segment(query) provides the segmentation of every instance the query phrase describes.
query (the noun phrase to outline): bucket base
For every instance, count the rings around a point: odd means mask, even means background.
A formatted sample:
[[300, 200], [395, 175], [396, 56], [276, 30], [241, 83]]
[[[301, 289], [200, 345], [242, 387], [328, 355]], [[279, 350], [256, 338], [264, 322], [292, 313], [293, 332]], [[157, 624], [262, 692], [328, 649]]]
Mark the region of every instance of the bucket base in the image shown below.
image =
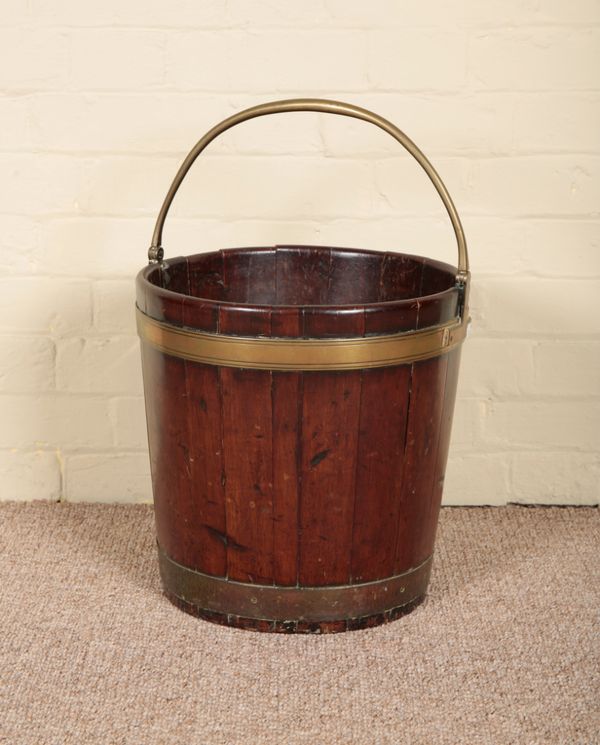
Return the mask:
[[425, 593], [406, 604], [378, 614], [342, 620], [317, 622], [301, 621], [274, 621], [263, 619], [253, 619], [240, 616], [209, 611], [184, 600], [165, 589], [164, 593], [168, 600], [179, 609], [197, 618], [213, 623], [240, 629], [262, 632], [292, 634], [327, 634], [366, 629], [374, 627], [394, 621], [408, 614], [421, 604], [426, 597]]
[[424, 597], [428, 584], [432, 561], [430, 557], [418, 566], [393, 576], [373, 581], [343, 585], [315, 586], [288, 586], [268, 585], [236, 581], [203, 573], [182, 565], [170, 558], [159, 545], [158, 550], [161, 579], [167, 596], [176, 606], [189, 613], [206, 620], [235, 627], [270, 632], [293, 633], [332, 633], [375, 626], [395, 619], [413, 609]]

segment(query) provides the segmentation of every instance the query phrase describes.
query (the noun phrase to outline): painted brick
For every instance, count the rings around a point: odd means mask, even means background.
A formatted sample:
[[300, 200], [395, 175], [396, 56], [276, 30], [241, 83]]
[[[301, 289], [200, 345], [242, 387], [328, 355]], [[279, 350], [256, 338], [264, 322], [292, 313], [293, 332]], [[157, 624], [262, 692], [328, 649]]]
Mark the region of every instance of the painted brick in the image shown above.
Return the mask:
[[51, 339], [39, 336], [1, 336], [0, 341], [2, 348], [2, 355], [0, 359], [0, 391], [11, 393], [31, 392], [52, 390], [54, 386], [54, 365], [55, 351], [54, 344]]
[[78, 89], [93, 90], [138, 90], [146, 88], [155, 88], [164, 82], [164, 37], [162, 31], [97, 29], [81, 29], [70, 35], [71, 70], [70, 77], [70, 85]]
[[[513, 140], [514, 96], [510, 94], [461, 93], [454, 96], [409, 91], [400, 96], [395, 93], [369, 93], [352, 98], [352, 102], [378, 113], [395, 124], [417, 143], [430, 156], [471, 153], [500, 154], [512, 152]], [[382, 152], [392, 155], [404, 155], [402, 148], [392, 137], [375, 126], [365, 122], [333, 116], [323, 116], [321, 124], [327, 154], [360, 157], [372, 155], [381, 157]]]
[[[0, 166], [2, 170], [0, 263], [0, 498], [56, 498], [135, 501], [149, 499], [146, 430], [134, 312], [134, 276], [143, 266], [157, 211], [183, 158], [198, 138], [222, 118], [263, 101], [296, 96], [320, 96], [353, 102], [387, 117], [415, 140], [444, 178], [466, 228], [473, 274], [470, 332], [464, 350], [445, 494], [446, 503], [552, 502], [592, 503], [597, 499], [600, 331], [600, 137], [600, 18], [597, 0], [488, 0], [431, 5], [413, 0], [307, 0], [303, 3], [277, 3], [272, 0], [180, 0], [174, 5], [158, 1], [5, 0], [0, 17]], [[166, 255], [173, 256], [232, 246], [307, 243], [398, 250], [456, 263], [455, 239], [439, 197], [416, 163], [385, 133], [366, 123], [335, 116], [297, 113], [260, 118], [229, 130], [198, 158], [164, 226]]]
[[[217, 143], [228, 148], [228, 150], [237, 154], [271, 154], [283, 156], [322, 153], [324, 152], [320, 128], [321, 120], [327, 118], [327, 115], [310, 112], [292, 112], [284, 114], [266, 116], [251, 120], [231, 129], [210, 146], [210, 151], [214, 152]], [[235, 102], [234, 112], [264, 102], [265, 98], [263, 94], [251, 96], [228, 96], [228, 102]]]
[[118, 448], [125, 449], [134, 449], [145, 450], [148, 444], [145, 413], [144, 400], [141, 396], [135, 397], [121, 397], [111, 400], [111, 419], [113, 423], [115, 435], [115, 443]]
[[458, 392], [460, 397], [518, 396], [535, 389], [534, 382], [533, 350], [534, 342], [527, 340], [505, 340], [476, 338], [469, 338], [463, 348]]
[[146, 262], [146, 252], [151, 240], [153, 222], [151, 218], [130, 219], [79, 217], [67, 217], [45, 221], [41, 228], [40, 246], [36, 253], [36, 268], [38, 272], [59, 277], [63, 276], [97, 278], [126, 278], [131, 281]]
[[597, 453], [558, 452], [540, 452], [512, 453], [509, 458], [511, 474], [511, 501], [548, 504], [598, 504], [600, 500], [600, 459]]
[[5, 451], [0, 451], [0, 472], [3, 476], [0, 480], [0, 500], [15, 500], [19, 501], [46, 500], [58, 501], [61, 496], [61, 476], [59, 460], [55, 453], [46, 451], [20, 452], [15, 450]]
[[474, 333], [520, 336], [577, 336], [598, 334], [600, 313], [600, 280], [524, 278], [477, 279], [473, 295], [474, 317], [478, 318], [478, 322], [473, 324]]
[[[95, 161], [91, 169], [89, 188], [84, 205], [85, 214], [93, 216], [123, 217], [128, 218], [137, 216], [154, 217], [158, 211], [170, 184], [173, 179], [182, 158], [167, 157], [159, 158], [139, 158], [106, 156]], [[181, 200], [178, 194], [177, 203]]]
[[397, 91], [438, 90], [454, 91], [462, 88], [466, 81], [467, 69], [467, 35], [461, 31], [425, 30], [416, 35], [412, 30], [402, 28], [392, 31], [374, 31], [369, 34], [369, 79], [373, 88]]
[[189, 89], [204, 91], [220, 92], [232, 89], [228, 64], [230, 56], [230, 45], [224, 35], [198, 31], [191, 33], [178, 33], [168, 35], [165, 44], [165, 80], [174, 90]]
[[142, 380], [139, 345], [137, 337], [106, 337], [102, 338], [72, 338], [60, 341], [57, 345], [56, 368], [56, 389], [72, 393], [98, 393], [103, 394], [126, 393], [142, 394]]
[[598, 68], [600, 64], [600, 28], [583, 28], [529, 29], [525, 30], [507, 29], [475, 34], [470, 43], [469, 60], [470, 80], [473, 86], [491, 90], [598, 90]]
[[443, 505], [499, 505], [506, 504], [509, 491], [509, 468], [505, 453], [476, 453], [470, 454], [451, 455], [448, 461], [444, 484]]
[[260, 220], [244, 219], [232, 220], [206, 219], [192, 219], [169, 217], [163, 244], [167, 256], [172, 257], [185, 254], [190, 254], [230, 247], [273, 245], [280, 243], [320, 243], [320, 222], [308, 220]]
[[485, 3], [472, 1], [461, 4], [458, 10], [458, 16], [460, 20], [475, 26], [505, 27], [512, 28], [519, 25], [536, 25], [598, 23], [598, 5], [597, 0], [576, 0], [566, 3], [561, 0], [545, 0], [541, 2], [529, 0], [486, 0]]
[[28, 19], [29, 11], [29, 4], [28, 0], [4, 0], [2, 8], [3, 12], [0, 16], [0, 26], [15, 26], [24, 22]]
[[[201, 160], [189, 173], [173, 205], [172, 216], [239, 218], [290, 218], [355, 214], [362, 215], [369, 214], [375, 191], [372, 181], [370, 163], [337, 159], [257, 156], [250, 157], [200, 156]], [[112, 214], [120, 216], [156, 215], [180, 163], [171, 158], [154, 159], [105, 157], [97, 163], [93, 171], [88, 210], [90, 214]]]
[[[26, 148], [29, 141], [37, 148], [77, 153], [82, 151], [116, 153], [167, 153], [182, 159], [184, 150], [190, 149], [200, 137], [217, 122], [240, 110], [262, 102], [265, 95], [236, 94], [232, 95], [167, 92], [102, 92], [83, 95], [79, 92], [37, 95], [30, 99], [0, 102], [13, 116], [9, 126], [0, 135], [8, 143], [14, 143], [21, 149]], [[321, 145], [317, 114], [289, 114], [262, 118], [233, 128], [210, 145], [210, 153], [258, 153], [297, 154], [320, 152]], [[25, 124], [29, 129], [28, 139], [24, 140], [22, 128]]]
[[0, 395], [0, 420], [3, 425], [0, 429], [0, 449], [15, 448], [28, 450], [32, 448], [64, 448], [67, 444], [70, 449], [83, 448], [110, 448], [113, 443], [108, 401], [100, 397], [67, 396], [58, 394], [47, 394], [43, 395]]
[[82, 280], [54, 279], [44, 277], [14, 277], [0, 279], [0, 332], [20, 332], [27, 333], [36, 332], [54, 336], [89, 330], [91, 325], [91, 305], [90, 282]]
[[66, 458], [66, 486], [65, 495], [67, 500], [73, 502], [127, 502], [148, 503], [152, 502], [152, 495], [148, 457], [146, 453], [113, 453], [98, 455], [74, 455]]
[[27, 27], [17, 27], [15, 28], [0, 28], [0, 86], [4, 92], [22, 93], [27, 91], [46, 90], [66, 85], [69, 62], [69, 51], [67, 35], [59, 29], [42, 29]]
[[479, 274], [550, 277], [559, 278], [600, 278], [600, 221], [547, 219], [529, 219], [525, 220], [467, 216], [464, 223], [469, 243], [472, 248], [471, 254], [472, 270], [476, 281]]
[[227, 6], [226, 0], [203, 0], [199, 3], [194, 0], [178, 0], [175, 7], [160, 0], [131, 0], [125, 3], [118, 0], [106, 0], [92, 5], [74, 0], [30, 0], [32, 12], [38, 24], [81, 27], [106, 26], [121, 26], [171, 28], [206, 25], [220, 27], [228, 24], [225, 13]]
[[90, 164], [86, 159], [57, 155], [24, 153], [20, 154], [10, 154], [0, 153], [0, 167], [5, 183], [10, 187], [4, 189], [0, 210], [4, 213], [38, 217], [45, 214], [60, 213], [77, 213], [84, 198], [87, 185], [87, 175]]
[[[236, 26], [240, 25], [250, 30], [259, 27], [268, 28], [272, 26], [280, 28], [293, 27], [291, 28], [305, 27], [314, 28], [326, 25], [333, 15], [329, 0], [307, 0], [303, 3], [282, 3], [269, 0], [256, 0], [250, 3], [245, 0], [227, 0], [227, 17], [232, 25]], [[336, 21], [344, 21], [344, 18], [338, 15]]]
[[466, 450], [471, 451], [478, 448], [481, 442], [483, 422], [486, 415], [486, 405], [485, 401], [472, 398], [457, 398], [454, 415], [451, 438], [451, 451], [462, 451]]
[[459, 396], [468, 397], [569, 397], [600, 396], [600, 342], [567, 340], [551, 341], [488, 339], [473, 337], [469, 339], [463, 350], [459, 383]]
[[513, 134], [514, 146], [517, 151], [526, 153], [579, 152], [600, 153], [600, 138], [598, 134], [598, 123], [600, 119], [600, 96], [596, 93], [571, 93], [563, 94], [547, 93], [533, 94], [518, 95], [514, 107]]
[[541, 396], [600, 396], [600, 342], [584, 341], [546, 341], [536, 343], [533, 349], [535, 375], [531, 392]]
[[225, 218], [238, 218], [289, 219], [371, 214], [374, 189], [371, 167], [365, 162], [324, 159], [320, 157], [304, 158], [289, 157], [284, 159], [257, 156], [244, 158], [216, 158], [205, 161], [192, 175], [175, 213], [183, 215], [219, 215]]
[[94, 283], [94, 327], [100, 334], [123, 334], [133, 336], [137, 333], [135, 318], [135, 285], [132, 277], [131, 281], [119, 280], [113, 280], [99, 281]]
[[235, 91], [260, 90], [272, 97], [272, 91], [280, 91], [306, 93], [315, 91], [364, 89], [368, 87], [367, 42], [364, 34], [350, 31], [323, 32], [313, 29], [307, 32], [269, 31], [254, 30], [250, 32], [233, 31], [216, 34], [200, 31], [170, 35], [167, 41], [167, 81], [174, 87], [194, 90]]
[[0, 100], [0, 120], [3, 124], [0, 128], [0, 151], [31, 151], [33, 144], [30, 108], [30, 97], [22, 96], [2, 96]]
[[[329, 22], [346, 26], [360, 28], [374, 28], [387, 29], [391, 27], [408, 28], [412, 27], [441, 28], [454, 25], [457, 11], [456, 4], [440, 3], [436, 5], [434, 13], [428, 5], [416, 0], [409, 0], [399, 3], [394, 0], [376, 0], [366, 3], [361, 0], [325, 0], [326, 7], [330, 14]], [[237, 0], [239, 4], [245, 0]]]
[[36, 254], [39, 244], [40, 227], [36, 216], [2, 215], [2, 229], [0, 233], [0, 276], [5, 276], [11, 274], [28, 274], [37, 271], [37, 259]]
[[[445, 213], [443, 203], [426, 174], [415, 160], [404, 156], [375, 161], [375, 177], [379, 199], [375, 200], [375, 206], [379, 212], [384, 214], [417, 216], [428, 215], [437, 216]], [[468, 172], [470, 165], [466, 159], [456, 158], [437, 158], [433, 164], [458, 205], [463, 205], [468, 195]]]
[[586, 450], [600, 449], [600, 401], [539, 401], [519, 400], [512, 401], [489, 402], [487, 409], [487, 415], [483, 421], [483, 440], [486, 445], [511, 449], [523, 448], [549, 450], [564, 448]]
[[449, 220], [444, 213], [437, 217], [414, 217], [374, 216], [370, 218], [339, 218], [318, 223], [315, 227], [316, 236], [313, 242], [329, 245], [396, 251], [432, 257], [455, 265], [457, 261], [456, 241]]
[[538, 156], [484, 159], [471, 162], [469, 190], [461, 202], [462, 208], [468, 213], [516, 216], [545, 216], [554, 218], [561, 216], [596, 216], [600, 197], [600, 157], [570, 155], [557, 156]]

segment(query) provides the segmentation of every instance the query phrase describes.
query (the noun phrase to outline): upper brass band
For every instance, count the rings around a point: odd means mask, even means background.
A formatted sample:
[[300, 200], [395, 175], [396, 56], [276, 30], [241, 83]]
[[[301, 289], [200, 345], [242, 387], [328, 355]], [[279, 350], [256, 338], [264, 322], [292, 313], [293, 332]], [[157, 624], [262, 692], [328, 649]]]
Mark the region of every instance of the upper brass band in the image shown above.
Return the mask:
[[320, 339], [310, 338], [248, 337], [211, 333], [188, 328], [183, 328], [155, 320], [142, 312], [137, 308], [138, 332], [142, 340], [165, 354], [199, 363], [240, 368], [307, 371], [363, 369], [399, 365], [432, 358], [449, 352], [462, 342], [466, 333], [467, 321], [458, 318], [444, 324], [419, 330], [376, 336]]

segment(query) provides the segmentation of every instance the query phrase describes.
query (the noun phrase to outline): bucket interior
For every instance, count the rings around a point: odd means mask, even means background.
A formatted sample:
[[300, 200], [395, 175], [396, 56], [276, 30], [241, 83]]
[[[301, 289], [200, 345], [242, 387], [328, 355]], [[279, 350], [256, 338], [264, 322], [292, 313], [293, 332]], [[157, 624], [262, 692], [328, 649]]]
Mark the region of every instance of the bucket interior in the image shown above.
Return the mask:
[[308, 246], [277, 246], [266, 248], [229, 249], [169, 260], [164, 269], [150, 272], [146, 277], [150, 282], [167, 290], [188, 296], [238, 304], [299, 306], [312, 305], [361, 305], [418, 298], [439, 293], [455, 286], [456, 268], [428, 258], [392, 252]]

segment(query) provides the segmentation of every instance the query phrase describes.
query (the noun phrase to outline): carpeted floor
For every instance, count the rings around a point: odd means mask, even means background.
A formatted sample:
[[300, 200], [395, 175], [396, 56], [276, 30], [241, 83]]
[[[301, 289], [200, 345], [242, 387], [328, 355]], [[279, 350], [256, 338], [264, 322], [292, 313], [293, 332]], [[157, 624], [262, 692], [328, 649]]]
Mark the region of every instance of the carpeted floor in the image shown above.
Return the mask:
[[12, 745], [165, 744], [282, 745], [476, 744], [600, 744], [600, 681], [599, 586], [600, 512], [593, 508], [448, 508], [443, 510], [429, 599], [413, 613], [385, 627], [330, 636], [279, 636], [227, 629], [196, 620], [171, 606], [161, 595], [155, 557], [151, 507], [14, 503], [0, 505], [0, 742]]

